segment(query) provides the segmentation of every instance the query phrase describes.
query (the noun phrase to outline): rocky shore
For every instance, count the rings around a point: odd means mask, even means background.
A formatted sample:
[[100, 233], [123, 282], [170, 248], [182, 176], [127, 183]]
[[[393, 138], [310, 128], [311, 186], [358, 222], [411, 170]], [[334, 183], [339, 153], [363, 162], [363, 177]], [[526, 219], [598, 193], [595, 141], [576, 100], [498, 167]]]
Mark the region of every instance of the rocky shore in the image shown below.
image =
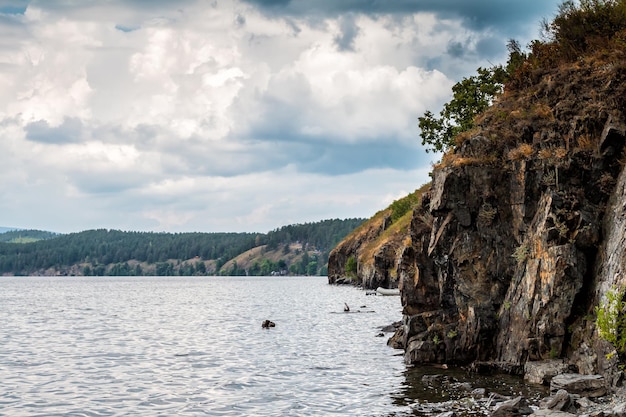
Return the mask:
[[[416, 413], [424, 415], [434, 415], [440, 417], [455, 417], [469, 415], [485, 415], [493, 417], [532, 416], [568, 417], [579, 416], [602, 417], [623, 417], [626, 413], [626, 389], [621, 387], [610, 392], [606, 386], [606, 380], [600, 375], [584, 375], [572, 373], [564, 373], [552, 377], [549, 386], [549, 394], [545, 395], [536, 394], [504, 395], [481, 386], [476, 386], [469, 382], [461, 382], [457, 379], [443, 374], [426, 374], [421, 379], [421, 383], [427, 389], [436, 392], [455, 392], [455, 398], [442, 401], [421, 402], [412, 406]], [[538, 367], [549, 369], [555, 364], [542, 364]]]

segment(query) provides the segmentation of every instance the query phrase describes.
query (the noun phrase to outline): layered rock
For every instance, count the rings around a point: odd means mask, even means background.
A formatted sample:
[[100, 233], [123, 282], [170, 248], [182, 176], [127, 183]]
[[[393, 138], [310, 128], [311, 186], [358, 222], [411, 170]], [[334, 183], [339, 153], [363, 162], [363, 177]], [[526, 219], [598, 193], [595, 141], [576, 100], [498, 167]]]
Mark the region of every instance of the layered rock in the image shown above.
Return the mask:
[[[543, 161], [514, 161], [505, 169], [486, 166], [448, 166], [435, 170], [430, 199], [424, 199], [423, 210], [430, 212], [434, 219], [432, 230], [424, 232], [430, 239], [428, 248], [420, 247], [416, 254], [408, 258], [416, 260], [416, 272], [400, 273], [406, 314], [406, 362], [444, 362], [492, 361], [513, 364], [559, 357], [578, 347], [571, 344], [575, 330], [587, 328], [583, 320], [610, 287], [619, 284], [624, 257], [623, 236], [625, 229], [616, 218], [609, 220], [601, 232], [604, 212], [614, 213], [622, 209], [623, 201], [617, 192], [610, 205], [605, 204], [612, 190], [602, 190], [599, 181], [610, 184], [619, 172], [618, 166], [599, 150], [596, 154], [574, 155], [565, 166], [548, 165]], [[414, 321], [423, 322], [425, 317], [429, 318], [427, 326], [415, 330]], [[553, 176], [546, 178], [547, 173], [561, 169], [559, 184]], [[608, 237], [600, 254], [596, 251], [604, 236]], [[622, 148], [625, 137], [621, 135], [614, 145]], [[467, 149], [460, 147], [459, 158], [466, 158]], [[427, 305], [424, 294], [437, 302]], [[587, 341], [595, 336], [587, 330]], [[484, 138], [478, 137], [471, 141], [484, 142]], [[589, 371], [597, 371], [597, 362]]]

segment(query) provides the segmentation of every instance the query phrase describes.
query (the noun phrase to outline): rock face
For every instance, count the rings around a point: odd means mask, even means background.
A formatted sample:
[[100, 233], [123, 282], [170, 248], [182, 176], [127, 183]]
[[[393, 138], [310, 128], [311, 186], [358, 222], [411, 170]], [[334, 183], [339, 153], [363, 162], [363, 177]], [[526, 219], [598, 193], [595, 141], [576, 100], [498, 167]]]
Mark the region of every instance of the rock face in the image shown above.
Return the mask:
[[[463, 363], [486, 361], [521, 370], [526, 362], [561, 358], [584, 373], [608, 373], [611, 346], [596, 336], [594, 309], [612, 288], [626, 288], [626, 176], [622, 159], [626, 137], [626, 63], [599, 69], [593, 64], [577, 63], [570, 67], [550, 70], [537, 76], [532, 96], [517, 94], [502, 97], [479, 121], [479, 127], [434, 169], [430, 189], [422, 194], [408, 227], [386, 246], [379, 246], [369, 267], [357, 269], [358, 284], [373, 287], [381, 283], [399, 285], [403, 309], [403, 325], [393, 344], [404, 346], [406, 363]], [[345, 242], [332, 253], [329, 263], [329, 282], [336, 282], [342, 275], [347, 257], [366, 245], [368, 237], [362, 233], [362, 240]], [[371, 229], [384, 230], [383, 220]]]

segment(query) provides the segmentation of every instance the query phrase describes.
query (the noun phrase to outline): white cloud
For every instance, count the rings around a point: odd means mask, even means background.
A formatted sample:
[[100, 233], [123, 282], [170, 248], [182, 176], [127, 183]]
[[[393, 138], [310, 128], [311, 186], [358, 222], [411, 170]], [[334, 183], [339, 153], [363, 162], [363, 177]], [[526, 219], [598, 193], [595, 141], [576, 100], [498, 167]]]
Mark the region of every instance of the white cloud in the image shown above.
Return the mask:
[[[455, 76], [483, 64], [478, 45], [487, 45], [495, 33], [468, 29], [452, 16], [445, 20], [432, 13], [389, 14], [273, 15], [264, 14], [252, 4], [233, 0], [216, 2], [201, 1], [128, 3], [120, 1], [70, 4], [51, 0], [31, 2], [23, 15], [15, 14], [0, 21], [0, 163], [3, 168], [0, 183], [4, 226], [33, 227], [64, 232], [100, 227], [142, 230], [265, 231], [288, 223], [318, 220], [331, 217], [367, 217], [386, 205], [388, 198], [416, 188], [428, 178], [429, 162], [419, 148], [417, 117], [426, 109], [437, 108], [447, 97]], [[447, 49], [459, 52], [458, 44], [469, 50], [461, 56], [451, 56]]]

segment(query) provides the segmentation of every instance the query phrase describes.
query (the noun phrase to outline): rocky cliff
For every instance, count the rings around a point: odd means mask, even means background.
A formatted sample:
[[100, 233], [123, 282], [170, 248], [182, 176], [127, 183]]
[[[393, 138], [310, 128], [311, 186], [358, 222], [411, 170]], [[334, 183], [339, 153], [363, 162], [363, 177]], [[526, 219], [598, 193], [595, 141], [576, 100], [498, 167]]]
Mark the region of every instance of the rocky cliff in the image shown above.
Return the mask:
[[405, 228], [373, 251], [363, 249], [378, 239], [384, 227], [384, 215], [370, 223], [368, 231], [351, 236], [332, 252], [329, 263], [329, 282], [342, 281], [348, 257], [355, 256], [359, 265], [354, 282], [371, 288], [383, 284], [400, 286], [404, 322], [393, 342], [404, 349], [406, 363], [438, 363], [459, 364], [490, 362], [506, 369], [521, 369], [526, 362], [561, 357], [584, 373], [608, 373], [618, 359], [614, 347], [598, 336], [595, 320], [596, 309], [606, 298], [607, 292], [626, 288], [626, 179], [624, 151], [626, 140], [626, 60], [623, 52], [602, 55], [597, 54], [553, 67], [535, 68], [527, 73], [525, 88], [506, 92], [477, 120], [477, 128], [458, 139], [457, 146], [434, 168], [429, 189], [420, 194], [420, 202], [413, 210]]
[[328, 274], [330, 284], [350, 284], [372, 289], [379, 287], [388, 288], [398, 288], [399, 282], [403, 252], [411, 247], [409, 231], [413, 215], [412, 209], [420, 200], [422, 194], [428, 190], [428, 186], [424, 186], [405, 198], [395, 201], [387, 208], [379, 212], [347, 236], [329, 255]]

